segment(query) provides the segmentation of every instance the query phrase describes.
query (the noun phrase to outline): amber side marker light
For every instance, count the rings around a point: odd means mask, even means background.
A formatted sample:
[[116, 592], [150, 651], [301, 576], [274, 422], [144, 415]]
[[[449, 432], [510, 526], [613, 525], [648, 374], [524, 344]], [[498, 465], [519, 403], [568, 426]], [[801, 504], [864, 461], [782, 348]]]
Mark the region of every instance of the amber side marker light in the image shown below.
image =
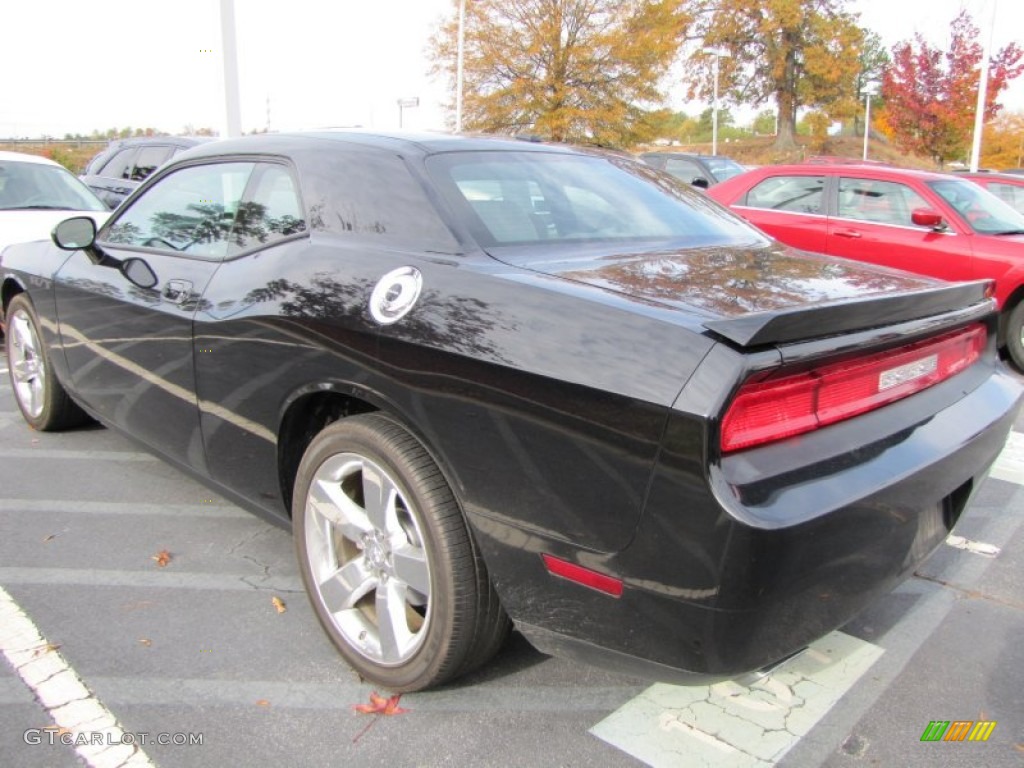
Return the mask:
[[973, 325], [961, 330], [877, 354], [825, 366], [798, 374], [748, 382], [742, 385], [723, 418], [721, 428], [721, 449], [723, 453], [749, 448], [811, 431], [875, 409], [906, 397], [954, 376], [978, 360], [986, 346], [987, 332], [983, 325]]
[[552, 574], [594, 589], [614, 597], [621, 597], [623, 590], [623, 584], [621, 580], [555, 557], [548, 554], [541, 554], [547, 570]]

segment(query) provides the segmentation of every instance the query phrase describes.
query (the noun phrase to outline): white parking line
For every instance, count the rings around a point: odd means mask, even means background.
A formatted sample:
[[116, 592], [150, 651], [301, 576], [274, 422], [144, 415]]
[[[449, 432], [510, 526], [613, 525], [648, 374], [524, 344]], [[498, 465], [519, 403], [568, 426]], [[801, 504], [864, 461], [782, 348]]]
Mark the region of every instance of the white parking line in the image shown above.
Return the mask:
[[733, 682], [687, 687], [656, 684], [593, 727], [590, 732], [650, 766], [707, 766], [735, 768], [761, 768], [775, 764], [828, 712], [884, 652], [879, 647], [835, 631], [749, 687]]
[[125, 744], [125, 733], [112, 715], [87, 688], [55, 647], [48, 643], [34, 624], [5, 590], [0, 588], [0, 648], [7, 660], [47, 712], [52, 721], [39, 726], [64, 735], [87, 765], [93, 768], [114, 768], [121, 765], [130, 768], [152, 768], [153, 764], [143, 750], [135, 744]]

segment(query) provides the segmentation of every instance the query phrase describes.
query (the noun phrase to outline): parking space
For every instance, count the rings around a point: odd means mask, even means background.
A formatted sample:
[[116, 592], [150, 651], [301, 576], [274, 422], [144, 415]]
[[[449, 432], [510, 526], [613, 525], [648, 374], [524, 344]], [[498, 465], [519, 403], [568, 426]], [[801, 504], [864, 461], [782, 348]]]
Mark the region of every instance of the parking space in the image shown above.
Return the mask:
[[[628, 765], [906, 765], [1019, 765], [1024, 755], [1024, 651], [1018, 639], [1024, 626], [1024, 498], [1010, 455], [978, 496], [957, 530], [961, 547], [946, 546], [913, 578], [811, 652], [750, 687], [729, 683], [699, 690], [661, 686], [544, 656], [516, 636], [488, 668], [440, 691], [402, 696], [405, 713], [378, 717], [353, 711], [373, 691], [350, 671], [322, 633], [301, 589], [289, 534], [240, 510], [114, 433], [97, 427], [60, 434], [34, 434], [19, 419], [5, 373], [0, 380], [0, 586], [39, 635], [28, 648], [8, 608], [0, 627], [0, 646], [22, 662], [0, 664], [0, 755], [4, 766], [144, 765], [173, 766], [242, 765], [554, 765], [598, 767]], [[933, 721], [996, 721], [987, 743], [922, 743], [922, 732]], [[128, 749], [65, 746], [79, 731], [90, 732], [98, 723], [137, 743]], [[81, 681], [91, 701], [117, 721], [67, 721], [87, 710], [58, 699], [74, 690], [69, 673]], [[61, 659], [68, 669], [47, 677], [38, 670]], [[201, 744], [155, 744], [160, 733], [170, 741], [201, 740]]]

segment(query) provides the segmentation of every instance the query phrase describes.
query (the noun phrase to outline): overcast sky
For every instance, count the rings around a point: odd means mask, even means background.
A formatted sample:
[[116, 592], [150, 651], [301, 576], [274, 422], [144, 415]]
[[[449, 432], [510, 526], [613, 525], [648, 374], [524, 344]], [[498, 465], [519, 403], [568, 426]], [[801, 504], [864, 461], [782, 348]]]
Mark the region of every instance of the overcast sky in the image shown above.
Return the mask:
[[[84, 0], [29, 0], [5, 4], [0, 69], [0, 137], [80, 134], [115, 127], [151, 127], [179, 133], [187, 126], [223, 128], [220, 0], [175, 0], [174, 4], [139, 0], [107, 0], [101, 4]], [[425, 49], [438, 20], [453, 7], [453, 0], [235, 0], [243, 130], [358, 125], [381, 129], [398, 128], [400, 98], [419, 97], [421, 107], [402, 110], [405, 129], [443, 129], [445, 84], [429, 79]], [[965, 6], [984, 31], [996, 2], [995, 47], [1021, 37], [1024, 30], [1024, 0], [853, 0], [848, 7], [862, 12], [862, 23], [880, 34], [887, 47], [920, 31], [932, 44], [946, 46], [950, 21]], [[1021, 77], [1003, 101], [1010, 110], [1024, 111], [1024, 81]], [[672, 107], [685, 108], [678, 99]]]

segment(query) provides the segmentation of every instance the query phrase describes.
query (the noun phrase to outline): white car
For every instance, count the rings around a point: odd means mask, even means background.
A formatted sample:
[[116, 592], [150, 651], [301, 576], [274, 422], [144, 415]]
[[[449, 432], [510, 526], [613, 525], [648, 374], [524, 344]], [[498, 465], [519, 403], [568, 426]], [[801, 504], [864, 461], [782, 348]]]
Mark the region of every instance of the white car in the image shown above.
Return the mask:
[[57, 162], [39, 156], [14, 152], [0, 151], [0, 252], [9, 245], [21, 242], [49, 239], [52, 229], [60, 222], [76, 214], [83, 213], [93, 218], [98, 226], [104, 224], [110, 212], [102, 201], [82, 182]]

